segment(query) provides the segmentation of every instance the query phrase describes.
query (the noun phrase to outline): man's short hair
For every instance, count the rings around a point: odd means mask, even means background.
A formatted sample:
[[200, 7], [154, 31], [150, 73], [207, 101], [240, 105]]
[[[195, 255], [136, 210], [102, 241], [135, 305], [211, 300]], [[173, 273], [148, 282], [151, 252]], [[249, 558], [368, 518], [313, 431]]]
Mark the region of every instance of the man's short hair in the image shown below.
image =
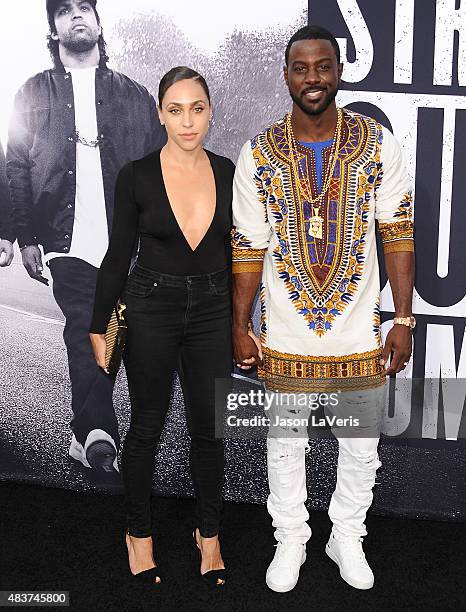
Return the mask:
[[292, 44], [297, 41], [306, 40], [328, 40], [333, 46], [337, 60], [337, 63], [340, 63], [340, 49], [337, 41], [334, 35], [329, 30], [317, 25], [308, 26], [303, 27], [293, 34], [288, 43], [285, 52], [285, 65], [288, 66], [289, 53]]

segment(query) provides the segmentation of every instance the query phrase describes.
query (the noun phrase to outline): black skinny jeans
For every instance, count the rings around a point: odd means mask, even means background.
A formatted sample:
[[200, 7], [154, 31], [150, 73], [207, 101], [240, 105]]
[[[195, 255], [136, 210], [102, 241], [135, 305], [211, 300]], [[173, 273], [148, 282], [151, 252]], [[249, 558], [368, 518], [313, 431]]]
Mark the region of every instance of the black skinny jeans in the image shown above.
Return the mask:
[[188, 429], [191, 437], [190, 466], [197, 501], [196, 521], [202, 537], [212, 537], [218, 533], [222, 506], [222, 489], [224, 473], [224, 455], [223, 440], [215, 437], [215, 379], [229, 377], [232, 369], [231, 326], [231, 297], [230, 274], [228, 270], [197, 276], [176, 276], [160, 273], [136, 264], [127, 281], [123, 295], [127, 307], [126, 312], [128, 331], [124, 355], [131, 405], [131, 423], [122, 450], [122, 472], [125, 488], [128, 530], [131, 535], [138, 537], [151, 536], [151, 488], [156, 447], [162, 431], [169, 403], [173, 374], [177, 369], [184, 396]]

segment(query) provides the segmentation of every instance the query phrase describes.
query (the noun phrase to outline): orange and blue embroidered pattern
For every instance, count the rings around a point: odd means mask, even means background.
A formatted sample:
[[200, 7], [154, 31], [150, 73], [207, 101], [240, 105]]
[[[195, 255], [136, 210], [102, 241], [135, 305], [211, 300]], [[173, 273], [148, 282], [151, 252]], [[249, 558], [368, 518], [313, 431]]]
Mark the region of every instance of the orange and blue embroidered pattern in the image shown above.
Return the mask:
[[[300, 199], [298, 186], [292, 168], [284, 120], [274, 124], [251, 141], [252, 151], [256, 166], [256, 183], [260, 199], [271, 212], [279, 245], [272, 251], [275, 266], [288, 291], [289, 297], [297, 311], [304, 317], [309, 328], [320, 337], [333, 328], [332, 324], [353, 298], [362, 274], [369, 204], [381, 166], [380, 155], [382, 140], [382, 127], [373, 120], [344, 111], [343, 131], [337, 161], [329, 190], [321, 206], [324, 228], [322, 240], [312, 237], [309, 232], [309, 220], [312, 212], [310, 203]], [[303, 146], [299, 151], [300, 171], [310, 171], [310, 184], [315, 193], [316, 185], [312, 155]]]

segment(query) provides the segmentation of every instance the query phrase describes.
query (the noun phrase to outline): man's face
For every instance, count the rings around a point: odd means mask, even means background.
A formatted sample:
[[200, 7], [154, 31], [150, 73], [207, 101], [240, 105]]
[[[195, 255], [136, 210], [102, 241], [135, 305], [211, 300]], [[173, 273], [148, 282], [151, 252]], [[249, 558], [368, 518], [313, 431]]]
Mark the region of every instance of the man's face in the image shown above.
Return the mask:
[[295, 41], [291, 46], [289, 52], [288, 66], [284, 67], [284, 77], [291, 97], [297, 106], [308, 115], [319, 115], [327, 109], [335, 98], [338, 88], [343, 68], [343, 64], [337, 62], [336, 54], [331, 42], [327, 40], [313, 40]]
[[52, 34], [52, 37], [57, 40], [69, 51], [75, 53], [80, 53], [91, 50], [97, 43], [101, 30], [96, 17], [93, 7], [90, 2], [83, 0], [65, 0], [59, 4], [55, 12], [54, 18], [56, 30], [56, 34]]

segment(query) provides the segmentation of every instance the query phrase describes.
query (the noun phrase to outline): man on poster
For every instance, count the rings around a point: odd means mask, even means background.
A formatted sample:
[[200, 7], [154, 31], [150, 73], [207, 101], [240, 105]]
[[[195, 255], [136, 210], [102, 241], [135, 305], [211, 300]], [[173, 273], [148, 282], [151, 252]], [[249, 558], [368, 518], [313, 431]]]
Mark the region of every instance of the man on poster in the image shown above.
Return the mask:
[[[50, 30], [48, 45], [55, 66], [32, 77], [21, 87], [16, 96], [7, 149], [7, 167], [13, 210], [13, 222], [25, 268], [32, 279], [48, 284], [42, 275], [43, 261], [49, 266], [53, 281], [53, 295], [65, 318], [64, 340], [67, 349], [72, 395], [72, 437], [69, 455], [89, 468], [102, 469], [107, 472], [118, 471], [117, 454], [119, 443], [118, 425], [112, 402], [114, 382], [95, 362], [88, 334], [93, 305], [97, 273], [107, 249], [113, 214], [114, 183], [119, 170], [128, 161], [142, 157], [164, 144], [165, 137], [156, 114], [155, 100], [143, 86], [124, 75], [108, 68], [106, 48], [95, 0], [47, 0], [46, 7]], [[44, 249], [43, 260], [39, 245]]]
[[[233, 334], [236, 364], [246, 370], [256, 363], [267, 390], [276, 396], [300, 393], [339, 392], [339, 405], [334, 415], [359, 415], [368, 422], [353, 428], [332, 428], [339, 447], [337, 481], [328, 512], [334, 526], [325, 551], [339, 567], [341, 577], [355, 588], [370, 589], [375, 580], [362, 548], [362, 538], [367, 534], [364, 522], [371, 501], [376, 472], [380, 464], [377, 451], [381, 410], [385, 400], [386, 376], [403, 370], [410, 359], [414, 321], [411, 309], [414, 267], [412, 194], [399, 146], [392, 134], [373, 119], [336, 107], [335, 99], [343, 70], [337, 41], [330, 32], [317, 26], [306, 26], [294, 34], [286, 48], [284, 78], [294, 105], [291, 112], [246, 143], [240, 153], [235, 176], [233, 204]], [[287, 592], [296, 586], [311, 530], [307, 522], [305, 452], [309, 448], [307, 428], [269, 428], [267, 456], [270, 493], [267, 504], [276, 531], [277, 549], [266, 575], [266, 584], [275, 591]], [[394, 324], [382, 346], [379, 309], [380, 290], [375, 235], [376, 220], [383, 241], [384, 257], [395, 305]], [[255, 294], [259, 287], [261, 312], [260, 338], [255, 337], [248, 322]], [[281, 411], [284, 415], [298, 416], [296, 405]]]

